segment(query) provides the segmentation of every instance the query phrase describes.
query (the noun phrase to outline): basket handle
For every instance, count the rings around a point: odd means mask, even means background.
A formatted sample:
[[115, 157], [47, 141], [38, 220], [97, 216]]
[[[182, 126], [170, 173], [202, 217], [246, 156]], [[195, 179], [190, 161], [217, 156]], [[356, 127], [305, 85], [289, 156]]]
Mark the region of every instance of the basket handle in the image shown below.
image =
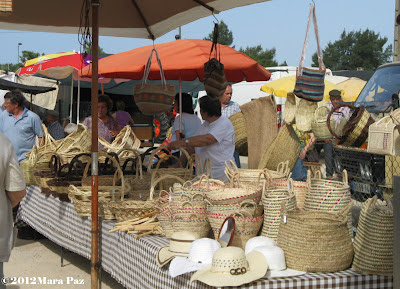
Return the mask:
[[290, 171], [289, 166], [289, 162], [288, 160], [284, 162], [280, 162], [277, 167], [277, 172], [280, 173], [284, 174], [284, 176], [287, 176]]
[[[158, 152], [162, 150], [167, 149], [167, 146], [161, 146], [155, 149], [153, 149], [153, 150], [149, 156], [148, 162], [147, 165], [147, 171], [150, 172], [152, 170], [151, 165], [152, 160]], [[167, 155], [170, 155], [170, 153], [167, 153]]]
[[198, 193], [194, 194], [191, 198], [192, 201], [195, 201], [196, 200], [196, 196], [201, 196], [201, 200], [204, 200], [204, 195], [200, 193]]
[[150, 53], [150, 54], [146, 64], [145, 69], [142, 85], [142, 89], [144, 87], [147, 81], [150, 71], [152, 60], [153, 52], [155, 52], [158, 65], [160, 70], [161, 82], [164, 90], [166, 90], [166, 81], [160, 58], [157, 51], [154, 47]]
[[243, 209], [247, 207], [253, 207], [253, 211], [252, 215], [255, 215], [255, 212], [257, 208], [257, 204], [252, 200], [245, 200], [243, 201], [242, 201], [240, 205], [240, 211], [239, 209], [240, 213], [242, 208]]
[[342, 181], [347, 187], [348, 185], [348, 175], [347, 170], [344, 169], [342, 172]]
[[181, 203], [179, 207], [179, 208], [183, 208], [185, 204], [189, 204], [189, 206], [187, 207], [193, 208], [193, 204], [189, 201], [185, 201]]
[[[238, 216], [242, 218], [248, 217], [252, 217], [250, 213], [244, 210], [239, 211], [241, 212], [236, 212], [231, 214], [230, 216], [234, 216], [232, 217]], [[248, 216], [245, 216], [246, 215]]]
[[155, 170], [156, 171], [158, 171], [160, 167], [161, 163], [165, 162], [166, 161], [171, 158], [175, 159], [179, 164], [182, 169], [182, 163], [179, 158], [173, 155], [167, 155], [163, 157], [157, 162], [157, 164]]
[[322, 179], [322, 174], [320, 170], [318, 170], [314, 172], [314, 178], [317, 179]]
[[[318, 122], [319, 121], [326, 121], [327, 114], [330, 112], [329, 108], [326, 106], [320, 106], [319, 108], [318, 106], [314, 113], [314, 120]], [[322, 109], [324, 109], [325, 110], [324, 115], [321, 114]]]
[[209, 158], [206, 158], [203, 165], [203, 173], [207, 175], [212, 179], [213, 177], [213, 173], [211, 165], [211, 162]]
[[157, 180], [152, 181], [152, 183], [150, 191], [150, 195], [149, 199], [152, 200], [153, 200], [153, 196], [155, 189], [156, 185], [163, 180], [168, 179], [174, 179], [178, 181], [179, 183], [183, 184], [186, 182], [183, 179], [174, 175], [171, 175], [165, 174], [156, 179]]
[[234, 188], [239, 188], [241, 184], [240, 183], [240, 175], [239, 173], [235, 173], [233, 176], [232, 180], [231, 181], [231, 186]]

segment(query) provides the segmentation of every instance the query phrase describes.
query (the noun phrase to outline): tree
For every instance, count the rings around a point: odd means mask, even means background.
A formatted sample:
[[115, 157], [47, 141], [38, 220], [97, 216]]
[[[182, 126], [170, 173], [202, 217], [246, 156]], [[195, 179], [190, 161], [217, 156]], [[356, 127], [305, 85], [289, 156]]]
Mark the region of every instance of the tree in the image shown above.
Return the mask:
[[260, 46], [262, 45], [256, 45], [258, 46], [250, 47], [246, 47], [245, 49], [241, 48], [240, 49], [239, 51], [245, 54], [253, 59], [263, 66], [266, 67], [277, 66], [278, 62], [274, 60], [275, 56], [276, 50], [275, 48], [262, 50], [264, 49]]
[[[218, 26], [218, 43], [224, 45], [231, 46], [233, 42], [233, 35], [232, 31], [230, 31], [227, 25], [221, 19], [221, 21]], [[203, 40], [206, 40], [213, 41], [213, 30], [207, 37], [203, 38]]]
[[[31, 51], [23, 50], [21, 53], [20, 59], [21, 63], [23, 63], [27, 61], [28, 60], [36, 58], [40, 56], [40, 54], [40, 53], [35, 52]], [[41, 54], [42, 55], [44, 55], [44, 53]]]
[[286, 63], [286, 59], [284, 62], [279, 65], [280, 66], [288, 66], [287, 61]]
[[[333, 70], [355, 70], [360, 67], [366, 70], [375, 70], [380, 65], [390, 61], [390, 57], [392, 56], [392, 46], [391, 44], [384, 47], [387, 42], [387, 37], [380, 37], [380, 34], [367, 29], [364, 31], [352, 31], [348, 33], [344, 30], [341, 35], [339, 40], [332, 43], [330, 41], [322, 52], [325, 66]], [[313, 62], [312, 66], [318, 67], [318, 63], [317, 52], [312, 57]]]
[[15, 64], [9, 63], [5, 63], [7, 64], [0, 64], [0, 70], [15, 72], [21, 67], [22, 67], [22, 64], [21, 63]]
[[[90, 42], [86, 42], [85, 49], [85, 53], [90, 54], [91, 56], [92, 52], [92, 43]], [[99, 45], [98, 50], [99, 56], [103, 55], [107, 55], [101, 47]]]

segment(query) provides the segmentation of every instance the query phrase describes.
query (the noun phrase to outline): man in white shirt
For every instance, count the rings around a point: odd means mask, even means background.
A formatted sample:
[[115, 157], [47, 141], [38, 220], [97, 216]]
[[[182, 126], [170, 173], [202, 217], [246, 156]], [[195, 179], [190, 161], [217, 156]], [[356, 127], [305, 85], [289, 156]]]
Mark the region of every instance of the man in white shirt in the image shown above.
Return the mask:
[[[4, 134], [0, 133], [0, 211], [0, 281], [3, 280], [4, 275], [3, 270], [3, 263], [9, 260], [10, 255], [13, 244], [13, 228], [12, 207], [15, 207], [22, 199], [25, 195], [25, 186], [24, 177], [19, 165], [14, 148], [10, 141]], [[5, 288], [5, 285], [0, 282], [0, 289]]]
[[226, 161], [233, 160], [233, 156], [235, 145], [234, 137], [235, 137], [233, 126], [229, 119], [226, 117], [221, 115], [221, 105], [219, 99], [209, 96], [204, 96], [199, 100], [200, 106], [200, 112], [204, 121], [199, 130], [196, 136], [179, 140], [172, 142], [167, 146], [171, 149], [176, 149], [183, 147], [193, 151], [193, 148], [200, 158], [203, 165], [206, 159], [210, 160], [213, 178], [225, 181], [226, 177], [224, 171]]
[[[233, 91], [232, 86], [228, 84], [224, 93], [220, 98], [221, 106], [221, 110], [222, 116], [225, 116], [229, 118], [230, 116], [236, 113], [241, 111], [238, 103], [235, 102], [231, 100]], [[234, 159], [237, 167], [239, 168], [241, 167], [239, 154], [236, 150], [234, 153]]]

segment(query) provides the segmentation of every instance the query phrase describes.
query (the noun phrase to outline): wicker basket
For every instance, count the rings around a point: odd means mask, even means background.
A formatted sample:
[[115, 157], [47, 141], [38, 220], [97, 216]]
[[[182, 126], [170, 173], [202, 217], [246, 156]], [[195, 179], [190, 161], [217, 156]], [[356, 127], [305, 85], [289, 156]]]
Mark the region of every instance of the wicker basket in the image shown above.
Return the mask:
[[[325, 106], [320, 106], [322, 107], [318, 107], [315, 111], [314, 117], [311, 124], [311, 129], [317, 139], [321, 140], [332, 139], [333, 137], [327, 125], [327, 114], [328, 114], [330, 110]], [[335, 122], [333, 118], [331, 118], [330, 123], [331, 127], [335, 127]]]
[[296, 103], [296, 96], [293, 94], [295, 93], [289, 92], [291, 93], [287, 93], [287, 96], [285, 104], [284, 116], [284, 120], [286, 124], [290, 125], [295, 123], [295, 118], [297, 106]]
[[230, 161], [230, 163], [225, 162], [225, 174], [230, 182], [232, 182], [234, 176], [238, 174], [240, 183], [245, 184], [258, 182], [260, 175], [264, 175], [267, 174], [273, 178], [283, 178], [287, 177], [290, 173], [288, 166], [288, 161], [279, 163], [278, 167], [276, 171], [265, 169], [239, 169], [233, 161]]
[[393, 120], [393, 121], [398, 127], [400, 124], [400, 110], [399, 108], [395, 110], [390, 114], [390, 116]]
[[239, 204], [246, 200], [253, 200], [256, 204], [261, 200], [261, 196], [265, 187], [263, 183], [259, 181], [256, 185], [250, 184], [242, 185], [239, 181], [238, 176], [233, 179], [231, 186], [224, 186], [218, 185], [209, 190], [205, 191], [205, 195], [208, 202], [214, 205], [224, 205]]
[[297, 129], [302, 132], [306, 132], [311, 131], [312, 127], [312, 120], [315, 112], [318, 106], [317, 102], [312, 102], [305, 99], [300, 99], [296, 110], [295, 120]]
[[382, 154], [385, 155], [400, 155], [400, 136], [399, 131], [393, 121], [393, 119], [388, 116], [383, 118], [369, 126], [367, 151], [370, 153]]
[[[348, 104], [340, 104], [333, 109], [332, 109], [328, 115], [327, 124], [330, 131], [334, 137], [338, 139], [338, 144], [342, 144], [346, 146], [353, 146], [358, 147], [364, 144], [368, 137], [368, 131], [369, 127], [374, 121], [369, 113], [364, 106], [356, 107], [352, 105]], [[331, 117], [333, 113], [341, 107], [349, 107], [354, 111], [349, 119], [346, 123], [343, 128], [342, 134], [340, 136], [336, 134], [333, 130], [330, 124]]]
[[[247, 241], [251, 238], [257, 236], [258, 233], [262, 225], [264, 216], [262, 215], [255, 217], [251, 216], [248, 212], [241, 210], [238, 212], [232, 213], [231, 215], [235, 220], [235, 231], [234, 236], [232, 240], [231, 246], [235, 246], [239, 247], [244, 248]], [[210, 223], [214, 234], [214, 238], [217, 239], [222, 225], [225, 220], [229, 215], [217, 213], [213, 213], [209, 212], [208, 217]]]
[[34, 146], [32, 150], [31, 152], [30, 150], [28, 157], [20, 163], [21, 169], [23, 173], [26, 185], [35, 185], [36, 183], [33, 173], [33, 169], [36, 161], [38, 150], [36, 146]]
[[[288, 186], [291, 186], [294, 194], [295, 194], [296, 198], [297, 207], [301, 210], [303, 209], [304, 205], [305, 197], [308, 191], [308, 184], [307, 182], [299, 181], [293, 181], [292, 179], [280, 178], [273, 178], [270, 185], [277, 188], [282, 189], [288, 188]], [[291, 208], [288, 209], [291, 210]]]
[[285, 124], [279, 131], [278, 135], [276, 137], [272, 142], [265, 150], [265, 152], [259, 164], [258, 169], [262, 169], [266, 168], [270, 170], [277, 170], [279, 163], [288, 161], [288, 168], [292, 170], [298, 158], [301, 148], [300, 142], [296, 134], [291, 126]]
[[124, 196], [122, 196], [120, 201], [112, 201], [108, 205], [115, 215], [118, 221], [122, 221], [130, 218], [139, 217], [144, 215], [158, 210], [157, 201], [153, 198], [156, 191], [156, 186], [166, 178], [174, 179], [175, 183], [177, 181], [184, 184], [184, 181], [178, 177], [171, 175], [164, 175], [153, 182], [150, 192], [149, 199], [145, 200], [129, 199], [124, 199]]
[[390, 200], [383, 202], [375, 196], [367, 200], [363, 205], [359, 219], [357, 231], [354, 241], [354, 250], [355, 254], [353, 264], [353, 269], [367, 274], [371, 274], [393, 276], [393, 243], [394, 237], [393, 232], [394, 228], [393, 211], [393, 207]]
[[202, 214], [194, 213], [188, 216], [177, 214], [171, 216], [171, 224], [173, 228], [174, 232], [183, 231], [194, 232], [197, 236], [197, 238], [203, 238], [207, 237], [211, 228], [208, 218]]
[[243, 154], [247, 154], [247, 134], [246, 121], [241, 111], [230, 116], [229, 118], [234, 128], [235, 136], [235, 150]]
[[288, 209], [292, 210], [296, 209], [297, 205], [296, 200], [296, 196], [293, 192], [292, 182], [289, 180], [287, 187], [279, 187], [269, 184], [262, 198], [262, 202], [264, 207], [264, 221], [262, 230], [261, 235], [268, 237], [276, 241], [278, 237], [278, 234], [280, 222], [282, 205], [284, 204]]
[[281, 220], [278, 237], [278, 246], [282, 248], [285, 254], [286, 263], [289, 268], [302, 271], [313, 272], [335, 272], [344, 270], [350, 267], [354, 254], [352, 242], [347, 230], [348, 215], [350, 206], [341, 212], [331, 213], [319, 211], [301, 211], [295, 210], [291, 211], [287, 211], [285, 206], [282, 211]]

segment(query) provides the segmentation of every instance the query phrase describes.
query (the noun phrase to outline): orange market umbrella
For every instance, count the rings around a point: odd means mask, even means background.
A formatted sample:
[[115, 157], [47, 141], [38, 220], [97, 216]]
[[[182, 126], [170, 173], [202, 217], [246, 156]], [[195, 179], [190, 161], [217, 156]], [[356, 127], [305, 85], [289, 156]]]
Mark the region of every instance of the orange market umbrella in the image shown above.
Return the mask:
[[[210, 50], [212, 43], [211, 41], [196, 39], [183, 39], [160, 44], [146, 46], [138, 48], [106, 57], [99, 60], [99, 64], [98, 73], [104, 77], [111, 78], [142, 79], [145, 66], [150, 53], [153, 48], [157, 50], [161, 60], [166, 80], [173, 80], [192, 81], [198, 78], [202, 82], [204, 74], [204, 63], [209, 60]], [[228, 46], [223, 45], [219, 45], [221, 61], [224, 65], [227, 81], [232, 82], [269, 80], [271, 73], [257, 62], [246, 55]], [[160, 74], [157, 62], [154, 55], [149, 76], [150, 81], [160, 79]], [[91, 77], [91, 66], [87, 66], [79, 74], [84, 77]]]
[[[297, 76], [293, 75], [291, 76], [283, 77], [273, 81], [267, 83], [261, 87], [261, 90], [265, 92], [270, 94], [274, 94], [276, 96], [282, 97], [286, 97], [288, 92], [293, 92], [295, 85], [296, 81], [296, 77]], [[329, 91], [333, 89], [337, 89], [335, 85], [329, 81], [325, 80], [325, 84], [324, 97], [328, 97], [329, 99]]]
[[353, 77], [337, 84], [336, 85], [337, 89], [341, 91], [341, 93], [343, 101], [348, 102], [354, 102], [357, 98], [361, 91], [364, 87], [366, 83], [367, 82], [363, 80], [355, 77]]

